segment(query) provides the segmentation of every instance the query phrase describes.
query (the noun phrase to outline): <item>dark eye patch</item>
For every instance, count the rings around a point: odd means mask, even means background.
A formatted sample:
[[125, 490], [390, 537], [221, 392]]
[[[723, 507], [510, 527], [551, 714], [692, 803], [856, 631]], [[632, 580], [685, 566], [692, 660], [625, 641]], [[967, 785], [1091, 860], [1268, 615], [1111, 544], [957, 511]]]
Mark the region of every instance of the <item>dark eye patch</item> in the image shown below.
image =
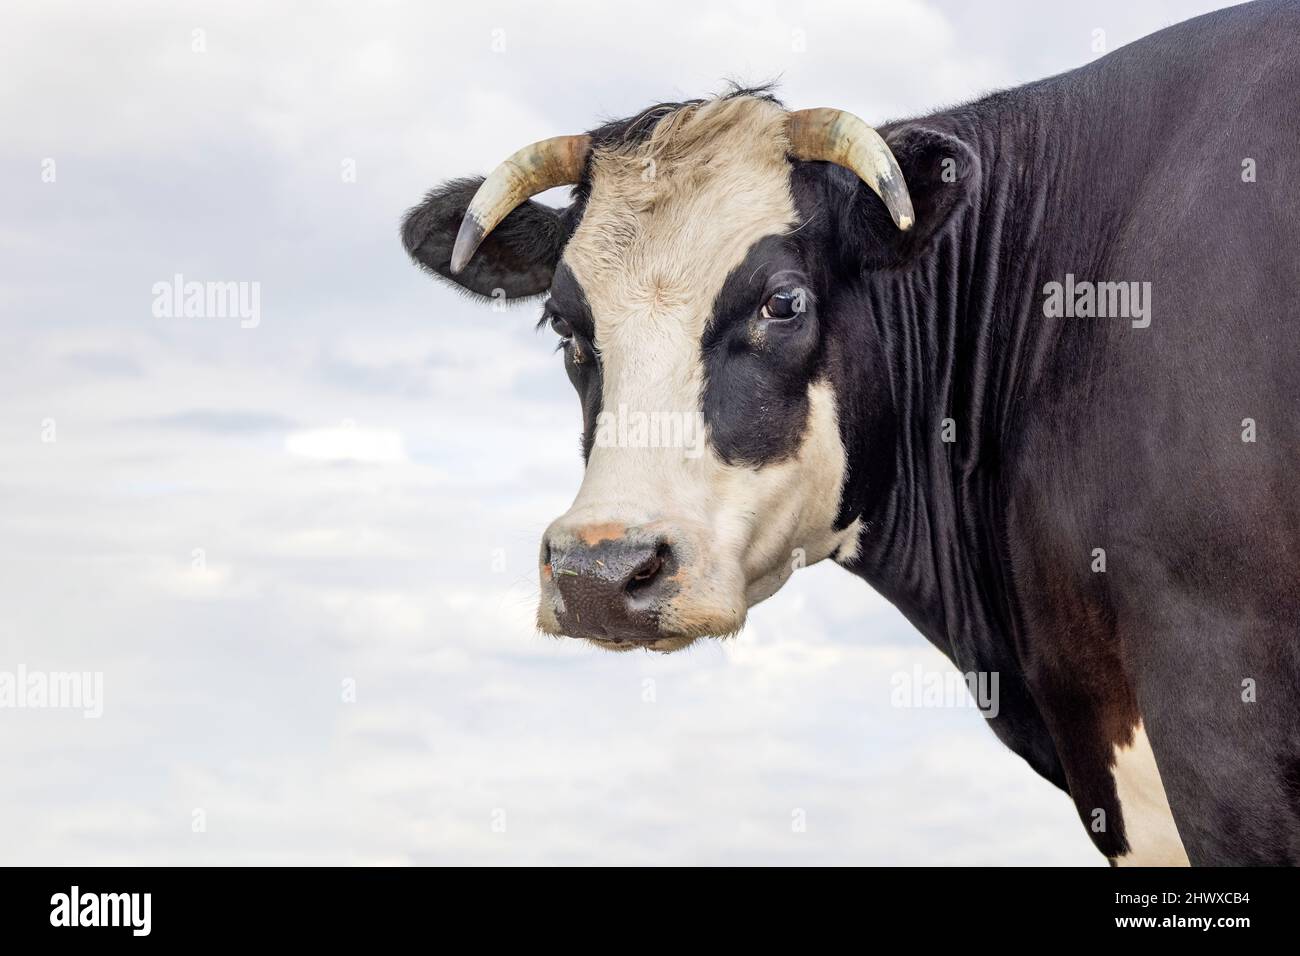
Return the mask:
[[715, 342], [735, 323], [745, 321], [758, 314], [765, 300], [781, 288], [770, 285], [773, 277], [783, 278], [796, 275], [797, 258], [783, 236], [773, 235], [759, 240], [751, 247], [744, 260], [730, 272], [715, 299], [711, 319], [705, 334], [706, 343], [711, 339]]
[[596, 423], [602, 404], [603, 373], [592, 343], [594, 336], [594, 322], [585, 293], [567, 265], [561, 263], [556, 270], [549, 295], [538, 323], [538, 330], [548, 325], [559, 338], [559, 346], [564, 353], [564, 369], [580, 399], [583, 415], [581, 449], [584, 461], [589, 458], [594, 442]]
[[[812, 291], [801, 289], [806, 283], [798, 254], [784, 235], [772, 235], [755, 242], [740, 265], [731, 271], [715, 299], [712, 316], [700, 343], [704, 369], [703, 412], [715, 450], [727, 463], [759, 466], [791, 457], [802, 442], [808, 415], [807, 388], [815, 367], [819, 345]], [[802, 290], [804, 311], [792, 310], [792, 319], [772, 322], [761, 315], [765, 304], [776, 292]]]
[[550, 290], [550, 294], [543, 311], [543, 322], [548, 323], [555, 317], [560, 318], [580, 337], [592, 342], [595, 336], [594, 320], [585, 293], [568, 266], [562, 262], [557, 267]]

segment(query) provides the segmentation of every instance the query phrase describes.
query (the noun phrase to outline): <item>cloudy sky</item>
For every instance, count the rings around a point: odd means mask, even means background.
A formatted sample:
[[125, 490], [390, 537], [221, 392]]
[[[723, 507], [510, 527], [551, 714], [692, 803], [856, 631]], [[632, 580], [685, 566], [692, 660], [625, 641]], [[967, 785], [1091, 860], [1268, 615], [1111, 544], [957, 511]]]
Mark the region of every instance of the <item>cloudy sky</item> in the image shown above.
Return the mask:
[[[390, 863], [1100, 863], [1066, 799], [1000, 746], [973, 709], [891, 707], [891, 675], [946, 662], [862, 582], [829, 565], [804, 570], [754, 614], [741, 637], [672, 656], [604, 653], [532, 631], [537, 538], [577, 491], [579, 409], [548, 339], [533, 333], [534, 306], [499, 314], [470, 305], [409, 266], [395, 236], [402, 211], [442, 178], [483, 172], [521, 144], [741, 81], [779, 79], [790, 106], [836, 105], [877, 121], [917, 114], [1076, 66], [1158, 28], [1220, 5], [1200, 0], [1029, 2], [548, 3], [65, 4], [9, 1], [0, 28], [0, 343], [0, 670], [102, 672], [102, 718], [67, 709], [0, 709], [0, 862], [81, 864]], [[157, 300], [175, 276], [258, 289], [256, 318], [170, 316]]]

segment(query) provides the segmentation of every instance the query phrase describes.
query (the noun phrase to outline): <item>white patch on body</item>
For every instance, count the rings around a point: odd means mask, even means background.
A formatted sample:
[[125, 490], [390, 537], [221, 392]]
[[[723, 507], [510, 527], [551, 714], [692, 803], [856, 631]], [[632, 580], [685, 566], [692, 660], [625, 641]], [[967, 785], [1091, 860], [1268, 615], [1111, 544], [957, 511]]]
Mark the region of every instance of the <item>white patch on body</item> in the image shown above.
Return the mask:
[[1176, 827], [1150, 743], [1141, 722], [1135, 728], [1131, 746], [1115, 746], [1112, 773], [1120, 805], [1129, 851], [1114, 861], [1117, 866], [1189, 866], [1189, 861]]

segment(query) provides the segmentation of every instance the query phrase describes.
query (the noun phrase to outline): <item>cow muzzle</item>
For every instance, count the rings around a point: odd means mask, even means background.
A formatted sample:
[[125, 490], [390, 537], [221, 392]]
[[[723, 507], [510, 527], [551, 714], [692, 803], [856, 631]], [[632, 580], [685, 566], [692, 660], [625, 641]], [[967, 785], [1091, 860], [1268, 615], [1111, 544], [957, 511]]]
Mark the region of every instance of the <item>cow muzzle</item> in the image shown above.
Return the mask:
[[676, 649], [703, 635], [730, 633], [740, 626], [733, 613], [718, 613], [698, 606], [698, 597], [685, 585], [696, 547], [682, 535], [657, 523], [630, 528], [614, 522], [573, 525], [561, 521], [550, 527], [543, 539], [540, 558], [541, 595], [538, 626], [547, 633], [586, 639], [612, 650], [643, 648], [665, 651]]

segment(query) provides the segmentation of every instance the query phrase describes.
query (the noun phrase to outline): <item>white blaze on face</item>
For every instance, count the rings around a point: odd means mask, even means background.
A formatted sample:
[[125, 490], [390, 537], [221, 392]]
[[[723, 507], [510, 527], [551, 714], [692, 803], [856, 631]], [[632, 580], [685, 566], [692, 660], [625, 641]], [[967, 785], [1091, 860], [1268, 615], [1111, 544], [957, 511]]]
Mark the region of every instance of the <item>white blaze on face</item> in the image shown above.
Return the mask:
[[1115, 859], [1116, 866], [1189, 866], [1189, 861], [1175, 824], [1150, 742], [1141, 723], [1136, 726], [1131, 746], [1116, 746], [1112, 771], [1129, 849], [1128, 853]]
[[[704, 376], [700, 344], [722, 284], [759, 238], [788, 231], [798, 221], [790, 186], [786, 113], [772, 103], [739, 97], [681, 110], [663, 119], [647, 143], [625, 152], [597, 151], [592, 160], [590, 199], [563, 257], [585, 293], [595, 324], [595, 345], [603, 365], [603, 415], [635, 414], [701, 422]], [[704, 442], [694, 447], [631, 447], [596, 439], [575, 504], [553, 527], [571, 529], [600, 525], [651, 526], [666, 535], [679, 555], [680, 593], [661, 614], [661, 627], [685, 635], [726, 634], [741, 626], [747, 607], [776, 591], [795, 568], [856, 544], [857, 526], [832, 532], [846, 467], [833, 394], [829, 385], [809, 383], [810, 410], [799, 450], [793, 458], [758, 468], [728, 465]]]

